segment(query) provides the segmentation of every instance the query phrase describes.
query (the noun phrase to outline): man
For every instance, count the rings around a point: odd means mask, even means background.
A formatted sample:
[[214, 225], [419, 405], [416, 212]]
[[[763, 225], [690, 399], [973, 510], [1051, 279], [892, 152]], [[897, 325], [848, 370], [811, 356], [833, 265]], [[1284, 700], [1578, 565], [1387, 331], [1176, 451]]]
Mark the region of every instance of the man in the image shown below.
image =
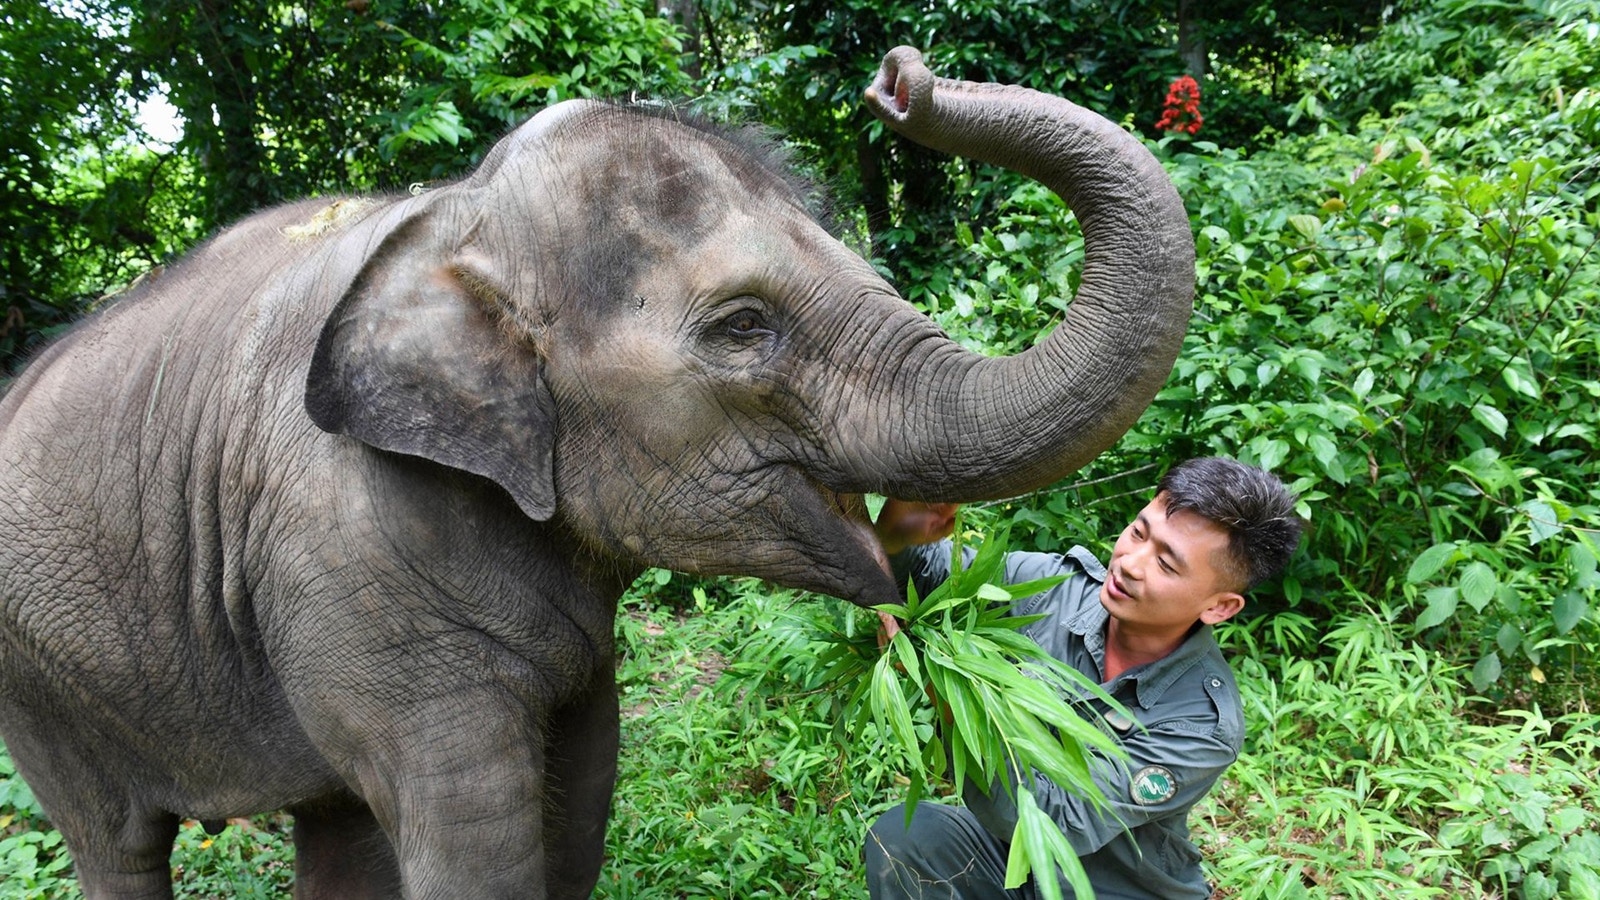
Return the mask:
[[[1080, 546], [1062, 555], [1015, 552], [1007, 556], [1006, 581], [1015, 583], [1056, 575], [1070, 576], [1053, 590], [1017, 602], [1016, 613], [1046, 616], [1023, 630], [1046, 651], [1099, 683], [1131, 713], [1131, 719], [1090, 698], [1078, 701], [1079, 709], [1098, 718], [1129, 754], [1126, 765], [1102, 760], [1095, 777], [1111, 805], [1103, 811], [1040, 778], [1034, 795], [1077, 851], [1098, 899], [1205, 900], [1210, 894], [1197, 850], [1188, 837], [1187, 813], [1238, 755], [1243, 739], [1242, 703], [1234, 679], [1215, 642], [1211, 627], [1240, 612], [1246, 591], [1281, 572], [1298, 545], [1303, 524], [1294, 511], [1296, 499], [1275, 476], [1231, 459], [1203, 458], [1178, 464], [1160, 479], [1154, 497], [1118, 537], [1106, 567]], [[871, 898], [1036, 898], [1033, 882], [1009, 893], [1002, 885], [1016, 810], [999, 785], [986, 794], [970, 782], [963, 790], [965, 808], [926, 802], [918, 805], [908, 828], [900, 806], [883, 815], [871, 829], [864, 849]], [[951, 533], [955, 506], [887, 501], [875, 527], [899, 578], [912, 578], [923, 597], [949, 574], [950, 546], [936, 541]]]

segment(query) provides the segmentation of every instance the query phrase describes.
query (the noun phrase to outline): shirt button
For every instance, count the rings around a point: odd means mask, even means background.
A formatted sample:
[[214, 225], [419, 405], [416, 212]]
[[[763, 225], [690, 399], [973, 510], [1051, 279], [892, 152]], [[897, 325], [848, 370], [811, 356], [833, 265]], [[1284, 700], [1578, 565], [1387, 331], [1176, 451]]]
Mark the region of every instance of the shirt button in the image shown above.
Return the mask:
[[1215, 688], [1219, 688], [1222, 686], [1222, 682], [1217, 678], [1213, 677], [1210, 681], [1211, 687]]

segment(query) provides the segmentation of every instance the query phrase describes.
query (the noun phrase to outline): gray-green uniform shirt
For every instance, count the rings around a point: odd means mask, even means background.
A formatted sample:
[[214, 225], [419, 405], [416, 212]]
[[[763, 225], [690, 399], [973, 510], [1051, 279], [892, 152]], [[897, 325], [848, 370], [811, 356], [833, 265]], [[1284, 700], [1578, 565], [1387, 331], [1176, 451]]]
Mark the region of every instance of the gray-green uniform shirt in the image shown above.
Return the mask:
[[[1039, 778], [1037, 801], [1059, 825], [1079, 855], [1098, 898], [1157, 898], [1177, 900], [1210, 896], [1197, 849], [1189, 839], [1188, 812], [1238, 756], [1243, 736], [1242, 702], [1234, 679], [1208, 625], [1200, 625], [1175, 652], [1160, 660], [1128, 670], [1108, 684], [1104, 684], [1105, 642], [1108, 614], [1098, 600], [1106, 570], [1086, 549], [1075, 547], [1065, 555], [1013, 551], [1007, 556], [1006, 581], [1013, 584], [1062, 574], [1070, 577], [1052, 590], [1017, 602], [1017, 614], [1045, 616], [1023, 630], [1048, 653], [1099, 683], [1132, 714], [1132, 723], [1094, 699], [1074, 698], [1081, 712], [1099, 717], [1104, 728], [1119, 739], [1129, 758], [1126, 765], [1102, 761], [1095, 777], [1111, 805], [1103, 811]], [[949, 575], [951, 544], [944, 542], [907, 549], [893, 560], [898, 578], [910, 577], [924, 596]], [[998, 786], [988, 795], [970, 783], [963, 792], [963, 800], [984, 828], [1001, 841], [1008, 841], [1017, 820], [1014, 806]]]

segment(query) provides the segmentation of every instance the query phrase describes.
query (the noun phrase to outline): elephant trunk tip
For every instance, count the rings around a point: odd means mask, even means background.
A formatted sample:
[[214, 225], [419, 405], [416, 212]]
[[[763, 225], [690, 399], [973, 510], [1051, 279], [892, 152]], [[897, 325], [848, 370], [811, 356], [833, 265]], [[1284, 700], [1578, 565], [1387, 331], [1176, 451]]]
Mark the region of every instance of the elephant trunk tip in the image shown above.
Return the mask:
[[928, 103], [932, 93], [934, 77], [924, 64], [920, 52], [908, 45], [893, 48], [885, 57], [876, 76], [866, 90], [865, 101], [877, 116], [891, 122], [903, 122]]

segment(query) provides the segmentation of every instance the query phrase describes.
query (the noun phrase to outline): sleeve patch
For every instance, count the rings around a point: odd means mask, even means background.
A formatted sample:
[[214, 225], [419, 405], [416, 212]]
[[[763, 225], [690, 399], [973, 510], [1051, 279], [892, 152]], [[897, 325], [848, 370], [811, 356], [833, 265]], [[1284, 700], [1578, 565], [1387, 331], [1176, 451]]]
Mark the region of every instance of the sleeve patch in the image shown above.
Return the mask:
[[1138, 771], [1131, 781], [1130, 788], [1131, 799], [1139, 805], [1150, 806], [1165, 802], [1174, 796], [1178, 787], [1176, 778], [1170, 770], [1161, 766], [1148, 766]]

